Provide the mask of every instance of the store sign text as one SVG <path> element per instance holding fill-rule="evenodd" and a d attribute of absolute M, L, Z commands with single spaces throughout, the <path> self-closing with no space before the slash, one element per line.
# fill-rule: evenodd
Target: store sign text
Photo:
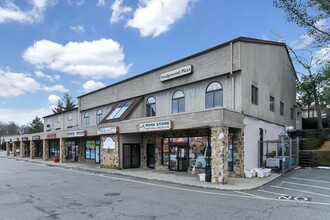
<path fill-rule="evenodd" d="M 188 65 L 183 67 L 164 73 L 160 75 L 160 81 L 165 81 L 179 77 L 192 73 L 192 65 Z"/>
<path fill-rule="evenodd" d="M 22 141 L 28 141 L 29 140 L 28 137 L 22 137 Z"/>
<path fill-rule="evenodd" d="M 139 126 L 139 130 L 142 131 L 151 131 L 164 130 L 168 130 L 172 129 L 172 121 L 168 120 L 166 121 L 155 122 L 140 124 Z"/>
<path fill-rule="evenodd" d="M 118 126 L 112 126 L 114 127 L 109 127 L 99 128 L 97 129 L 97 133 L 98 135 L 103 134 L 114 134 L 118 133 L 119 130 Z"/>
<path fill-rule="evenodd" d="M 40 140 L 40 136 L 38 135 L 34 136 L 32 136 L 32 140 Z"/>
<path fill-rule="evenodd" d="M 47 139 L 52 139 L 56 138 L 56 133 L 52 133 L 54 134 L 47 134 Z"/>
<path fill-rule="evenodd" d="M 67 133 L 68 137 L 79 137 L 86 136 L 86 131 L 84 130 L 81 130 L 77 131 L 72 131 Z"/>

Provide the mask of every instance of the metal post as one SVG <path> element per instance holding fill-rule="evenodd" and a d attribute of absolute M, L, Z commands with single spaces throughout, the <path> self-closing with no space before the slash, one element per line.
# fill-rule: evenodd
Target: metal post
<path fill-rule="evenodd" d="M 258 162 L 257 167 L 260 168 L 260 142 L 258 139 Z"/>
<path fill-rule="evenodd" d="M 282 153 L 282 175 L 284 175 L 284 171 L 285 161 L 284 146 L 284 138 L 282 135 L 281 139 Z"/>
<path fill-rule="evenodd" d="M 291 167 L 292 159 L 292 140 L 290 136 L 290 149 L 289 154 L 290 152 L 289 159 L 289 169 L 291 170 L 292 165 Z"/>
<path fill-rule="evenodd" d="M 299 164 L 299 137 L 297 137 L 297 144 L 296 142 L 297 146 L 297 157 L 296 166 L 300 165 Z"/>

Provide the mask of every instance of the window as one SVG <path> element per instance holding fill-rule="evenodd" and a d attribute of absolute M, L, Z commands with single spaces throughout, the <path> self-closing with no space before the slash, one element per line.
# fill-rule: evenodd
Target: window
<path fill-rule="evenodd" d="M 177 91 L 173 94 L 172 101 L 172 113 L 176 113 L 185 112 L 185 104 L 184 93 L 181 91 Z"/>
<path fill-rule="evenodd" d="M 127 101 L 119 103 L 117 106 L 111 113 L 107 118 L 107 120 L 116 119 L 120 118 L 126 110 L 127 110 L 134 100 L 129 100 L 131 101 Z"/>
<path fill-rule="evenodd" d="M 101 109 L 98 109 L 96 113 L 96 124 L 99 124 L 101 122 L 103 115 L 103 113 Z"/>
<path fill-rule="evenodd" d="M 222 107 L 223 103 L 222 104 L 223 100 L 222 95 L 223 97 L 222 85 L 218 82 L 213 82 L 207 87 L 206 94 L 206 108 L 209 108 Z"/>
<path fill-rule="evenodd" d="M 252 85 L 252 91 L 251 95 L 252 95 L 251 99 L 252 103 L 258 105 L 258 88 Z"/>
<path fill-rule="evenodd" d="M 73 117 L 72 116 L 72 112 L 71 112 L 67 114 L 67 120 L 70 121 L 71 121 Z"/>
<path fill-rule="evenodd" d="M 270 111 L 275 112 L 275 98 L 272 96 L 270 96 Z"/>
<path fill-rule="evenodd" d="M 84 125 L 85 127 L 89 126 L 89 114 L 87 111 L 84 115 Z"/>
<path fill-rule="evenodd" d="M 90 159 L 95 160 L 98 155 L 97 154 L 99 153 L 96 148 L 100 146 L 100 141 L 96 140 L 97 141 L 93 140 L 88 140 L 90 141 L 86 141 L 85 150 L 85 157 L 86 159 Z"/>
<path fill-rule="evenodd" d="M 293 108 L 290 108 L 290 119 L 293 120 L 294 118 L 294 112 Z"/>
<path fill-rule="evenodd" d="M 57 123 L 60 123 L 61 119 L 60 121 L 60 116 L 61 115 L 57 116 Z"/>
<path fill-rule="evenodd" d="M 147 117 L 156 116 L 156 102 L 155 98 L 151 97 L 149 97 L 146 104 L 147 110 Z"/>
<path fill-rule="evenodd" d="M 283 117 L 284 113 L 284 103 L 282 102 L 280 102 L 280 115 L 282 115 Z"/>

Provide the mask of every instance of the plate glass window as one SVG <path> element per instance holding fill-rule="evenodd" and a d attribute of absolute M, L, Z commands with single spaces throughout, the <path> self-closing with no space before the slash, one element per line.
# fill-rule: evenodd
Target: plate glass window
<path fill-rule="evenodd" d="M 172 113 L 178 113 L 185 112 L 185 100 L 184 93 L 181 91 L 177 91 L 173 94 L 172 101 Z"/>
<path fill-rule="evenodd" d="M 147 117 L 156 116 L 156 102 L 155 98 L 151 97 L 149 97 L 146 104 L 147 110 Z"/>
<path fill-rule="evenodd" d="M 258 89 L 257 87 L 252 85 L 251 87 L 252 89 L 251 95 L 251 99 L 252 103 L 258 105 Z"/>
<path fill-rule="evenodd" d="M 206 94 L 206 108 L 211 108 L 222 107 L 223 103 L 223 94 L 222 85 L 218 82 L 213 82 L 207 87 Z"/>
<path fill-rule="evenodd" d="M 85 127 L 89 126 L 89 114 L 87 111 L 84 115 L 84 125 Z"/>
<path fill-rule="evenodd" d="M 275 112 L 275 98 L 272 96 L 270 96 L 270 111 Z"/>
<path fill-rule="evenodd" d="M 98 125 L 101 121 L 103 116 L 103 113 L 101 109 L 98 109 L 96 113 L 96 122 Z"/>

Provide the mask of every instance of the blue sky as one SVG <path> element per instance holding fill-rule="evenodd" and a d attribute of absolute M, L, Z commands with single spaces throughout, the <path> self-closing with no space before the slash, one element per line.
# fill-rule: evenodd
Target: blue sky
<path fill-rule="evenodd" d="M 284 37 L 289 44 L 302 45 L 309 40 L 304 34 L 305 30 L 292 23 L 285 23 L 284 12 L 272 6 L 272 1 L 258 0 L 15 0 L 0 0 L 0 122 L 14 121 L 20 125 L 27 124 L 33 120 L 37 114 L 40 118 L 51 113 L 58 99 L 67 91 L 76 101 L 76 97 L 107 85 L 114 83 L 185 57 L 241 36 L 270 40 L 275 40 L 277 35 Z M 328 26 L 330 21 L 324 21 Z"/>

